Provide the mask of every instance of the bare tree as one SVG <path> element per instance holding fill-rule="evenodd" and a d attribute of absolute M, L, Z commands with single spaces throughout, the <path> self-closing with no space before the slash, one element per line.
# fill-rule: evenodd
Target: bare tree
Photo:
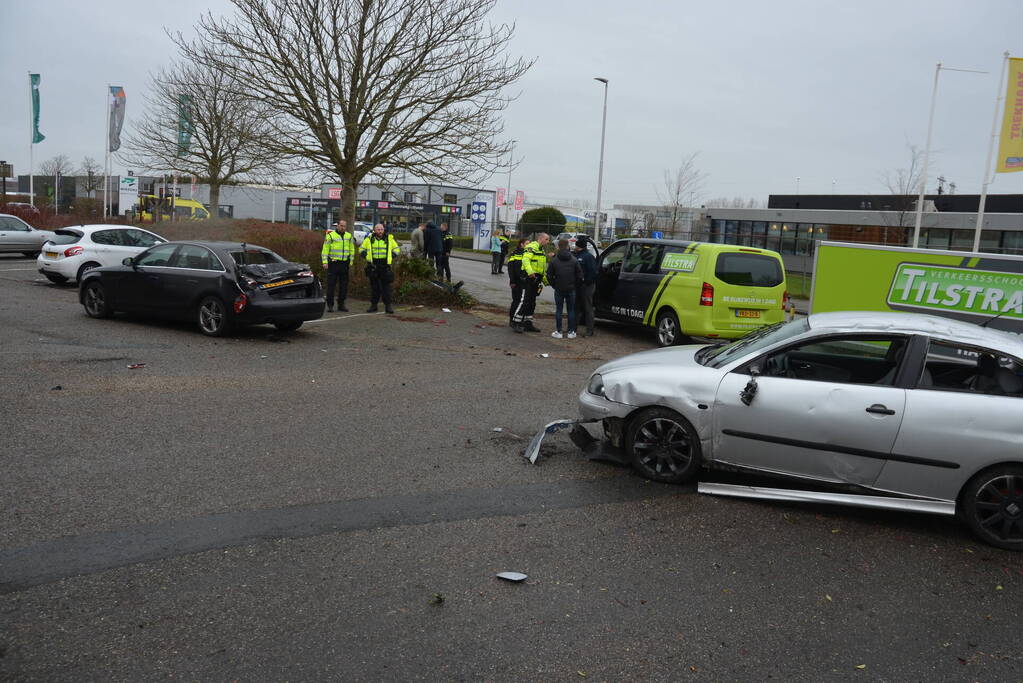
<path fill-rule="evenodd" d="M 192 61 L 226 73 L 236 85 L 238 96 L 257 99 L 273 111 L 269 148 L 282 155 L 299 159 L 321 177 L 342 184 L 342 212 L 351 225 L 359 185 L 369 176 L 397 179 L 403 170 L 423 180 L 478 183 L 494 173 L 508 156 L 511 142 L 501 140 L 503 125 L 499 115 L 513 98 L 503 94 L 533 63 L 504 55 L 515 26 L 489 24 L 488 15 L 497 0 L 232 0 L 237 12 L 230 18 L 202 17 L 195 41 L 176 35 L 179 46 Z"/>
<path fill-rule="evenodd" d="M 663 185 L 656 188 L 657 194 L 667 218 L 668 227 L 670 236 L 676 236 L 683 218 L 689 215 L 689 228 L 691 233 L 691 212 L 692 206 L 695 202 L 695 195 L 702 190 L 707 177 L 696 165 L 696 159 L 699 153 L 694 152 L 682 157 L 680 164 L 676 169 L 665 170 L 663 174 Z"/>
<path fill-rule="evenodd" d="M 73 166 L 69 158 L 63 154 L 59 154 L 41 163 L 39 167 L 40 174 L 46 176 L 67 175 L 73 171 Z"/>
<path fill-rule="evenodd" d="M 881 211 L 881 221 L 886 228 L 891 227 L 905 228 L 915 224 L 915 207 L 919 192 L 923 169 L 923 153 L 917 146 L 907 142 L 908 161 L 906 166 L 884 172 L 880 178 L 881 184 L 887 189 L 889 196 L 877 198 L 864 208 Z M 887 228 L 883 237 L 884 244 L 889 241 Z M 896 241 L 901 241 L 901 236 L 896 236 Z"/>
<path fill-rule="evenodd" d="M 146 96 L 147 109 L 128 137 L 124 158 L 130 165 L 139 166 L 161 174 L 168 172 L 183 176 L 194 176 L 209 182 L 211 211 L 216 217 L 221 186 L 248 177 L 272 177 L 278 165 L 262 142 L 268 131 L 266 108 L 250 99 L 236 96 L 237 87 L 223 71 L 182 62 L 160 71 L 151 79 L 153 86 Z M 186 138 L 178 139 L 183 130 Z"/>
<path fill-rule="evenodd" d="M 104 182 L 103 167 L 98 161 L 91 157 L 85 156 L 77 172 L 79 176 L 79 182 L 85 193 L 90 197 L 94 197 L 95 191 L 101 188 Z"/>
<path fill-rule="evenodd" d="M 763 205 L 763 201 L 752 197 L 733 196 L 735 197 L 718 197 L 709 199 L 704 202 L 704 206 L 708 208 L 761 208 Z"/>

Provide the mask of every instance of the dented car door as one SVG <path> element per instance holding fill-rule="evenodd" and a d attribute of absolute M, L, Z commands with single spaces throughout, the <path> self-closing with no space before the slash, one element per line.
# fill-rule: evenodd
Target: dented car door
<path fill-rule="evenodd" d="M 906 401 L 906 390 L 894 384 L 906 340 L 893 337 L 866 339 L 858 337 L 806 341 L 735 369 L 722 379 L 715 399 L 713 449 L 714 459 L 723 463 L 815 479 L 868 486 L 873 484 L 891 455 L 903 417 Z M 755 366 L 762 374 L 755 377 L 749 370 Z"/>

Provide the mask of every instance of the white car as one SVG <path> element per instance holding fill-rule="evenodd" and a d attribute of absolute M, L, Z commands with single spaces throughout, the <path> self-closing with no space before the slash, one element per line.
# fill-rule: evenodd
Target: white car
<path fill-rule="evenodd" d="M 365 222 L 355 222 L 352 234 L 356 245 L 361 245 L 362 241 L 373 231 L 373 224 Z"/>
<path fill-rule="evenodd" d="M 39 272 L 52 282 L 60 284 L 70 281 L 80 281 L 85 272 L 95 267 L 121 265 L 124 258 L 134 256 L 150 247 L 168 241 L 157 234 L 133 226 L 97 224 L 74 226 L 56 230 L 52 239 L 44 244 L 37 260 Z"/>
<path fill-rule="evenodd" d="M 38 254 L 43 244 L 54 237 L 54 232 L 36 229 L 18 217 L 8 214 L 0 214 L 0 252 L 20 252 L 29 257 L 33 257 Z"/>

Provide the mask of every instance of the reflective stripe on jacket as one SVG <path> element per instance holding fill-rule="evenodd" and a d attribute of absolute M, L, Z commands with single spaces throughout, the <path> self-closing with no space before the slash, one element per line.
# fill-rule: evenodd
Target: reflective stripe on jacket
<path fill-rule="evenodd" d="M 328 261 L 346 261 L 350 264 L 354 260 L 355 250 L 355 245 L 351 234 L 347 232 L 340 234 L 334 230 L 330 230 L 326 233 L 321 252 L 322 260 L 325 265 Z"/>
<path fill-rule="evenodd" d="M 547 258 L 545 253 L 537 241 L 531 241 L 525 245 L 524 252 L 522 258 L 522 265 L 523 273 L 527 276 L 536 274 L 539 277 L 544 277 L 546 273 L 547 263 Z"/>
<path fill-rule="evenodd" d="M 362 243 L 360 248 L 360 252 L 364 258 L 373 262 L 386 259 L 387 265 L 391 265 L 394 256 L 400 253 L 400 249 L 393 235 L 389 234 L 378 238 L 375 234 L 366 237 Z"/>

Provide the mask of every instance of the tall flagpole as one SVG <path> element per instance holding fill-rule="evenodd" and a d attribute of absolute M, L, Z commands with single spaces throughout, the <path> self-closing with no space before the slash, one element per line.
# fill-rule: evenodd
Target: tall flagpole
<path fill-rule="evenodd" d="M 30 142 L 29 146 L 30 168 L 29 179 L 30 177 L 30 203 L 34 206 L 35 197 L 34 190 L 34 161 L 33 157 L 34 137 L 34 111 L 31 72 L 29 72 L 30 84 L 29 112 Z"/>
<path fill-rule="evenodd" d="M 1003 57 L 1003 67 L 998 82 L 998 87 L 992 125 L 992 130 L 990 139 L 982 184 L 982 190 L 979 202 L 973 247 L 972 252 L 978 252 L 979 248 L 988 189 L 989 184 L 993 175 L 992 168 L 992 159 L 996 140 L 998 136 L 998 124 L 999 114 L 1002 108 L 1003 87 L 1009 58 L 1009 52 L 1005 51 Z"/>
<path fill-rule="evenodd" d="M 108 215 L 109 185 L 109 170 L 110 160 L 109 141 L 110 119 L 110 85 L 107 83 L 104 100 L 106 112 L 105 149 L 104 184 L 103 216 L 105 220 Z"/>

